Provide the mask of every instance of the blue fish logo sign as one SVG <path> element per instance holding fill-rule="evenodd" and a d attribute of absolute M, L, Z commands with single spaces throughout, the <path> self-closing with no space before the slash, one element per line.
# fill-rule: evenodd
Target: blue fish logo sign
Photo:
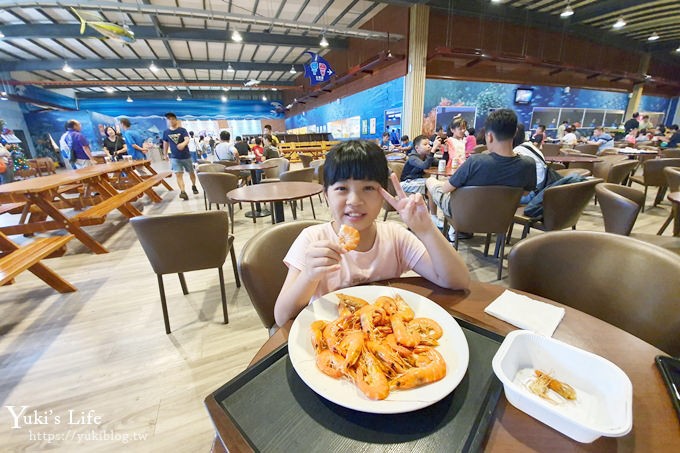
<path fill-rule="evenodd" d="M 314 85 L 328 81 L 334 73 L 330 65 L 326 60 L 315 53 L 308 51 L 304 53 L 310 54 L 312 58 L 309 64 L 304 65 L 305 69 L 305 77 L 309 77 L 311 84 Z"/>

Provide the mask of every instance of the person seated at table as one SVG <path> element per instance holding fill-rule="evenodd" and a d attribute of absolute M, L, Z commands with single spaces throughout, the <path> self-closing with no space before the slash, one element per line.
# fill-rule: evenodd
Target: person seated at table
<path fill-rule="evenodd" d="M 235 140 L 234 147 L 235 147 L 237 151 L 239 156 L 246 156 L 250 153 L 251 149 L 249 145 L 245 141 L 244 142 L 240 136 L 237 136 Z"/>
<path fill-rule="evenodd" d="M 678 124 L 672 124 L 665 132 L 666 134 L 670 133 L 672 135 L 668 136 L 660 137 L 662 147 L 672 148 L 680 146 L 680 133 Z"/>
<path fill-rule="evenodd" d="M 573 123 L 571 127 L 574 134 L 576 136 L 577 142 L 580 142 L 585 141 L 585 138 L 580 130 L 581 126 L 582 126 L 580 122 L 577 121 Z"/>
<path fill-rule="evenodd" d="M 532 137 L 531 136 L 531 141 L 536 147 L 540 149 L 545 139 L 545 134 L 546 126 L 544 125 L 538 125 L 536 131 Z"/>
<path fill-rule="evenodd" d="M 194 194 L 199 194 L 196 184 L 196 176 L 194 172 L 193 163 L 188 147 L 190 136 L 186 129 L 180 126 L 175 114 L 169 111 L 165 116 L 168 128 L 163 132 L 163 150 L 166 155 L 170 152 L 171 169 L 175 174 L 180 191 L 179 198 L 184 200 L 188 200 L 188 196 L 185 190 L 185 186 L 183 177 L 184 171 L 188 172 L 192 185 L 192 190 Z"/>
<path fill-rule="evenodd" d="M 104 138 L 103 143 L 104 147 L 113 161 L 122 160 L 124 155 L 127 155 L 127 146 L 122 138 L 116 131 L 112 126 L 106 126 L 105 131 L 106 137 Z"/>
<path fill-rule="evenodd" d="M 534 144 L 532 140 L 525 140 L 525 128 L 522 123 L 518 123 L 517 127 L 517 131 L 513 140 L 513 150 L 516 154 L 530 158 L 535 162 L 536 172 L 536 187 L 541 188 L 545 180 L 548 167 L 543 154 L 541 150 Z M 519 204 L 528 204 L 534 197 L 537 191 L 532 191 L 522 196 Z"/>
<path fill-rule="evenodd" d="M 265 134 L 262 138 L 263 138 L 264 149 L 263 153 L 265 160 L 268 159 L 276 158 L 280 157 L 279 151 L 274 145 L 273 141 L 273 137 L 269 134 Z"/>
<path fill-rule="evenodd" d="M 565 129 L 565 135 L 561 138 L 561 142 L 564 144 L 572 146 L 577 144 L 578 140 L 571 126 L 567 126 Z"/>
<path fill-rule="evenodd" d="M 586 142 L 589 144 L 598 145 L 598 150 L 597 154 L 600 154 L 603 150 L 614 147 L 614 140 L 612 136 L 605 132 L 602 127 L 599 126 L 594 128 L 592 137 Z"/>
<path fill-rule="evenodd" d="M 409 155 L 403 168 L 400 181 L 400 184 L 405 193 L 416 193 L 425 194 L 425 183 L 426 177 L 424 171 L 430 167 L 438 165 L 438 161 L 434 156 L 441 144 L 441 138 L 438 136 L 433 145 L 430 144 L 430 140 L 424 135 L 420 135 L 414 139 L 414 149 Z"/>
<path fill-rule="evenodd" d="M 630 144 L 633 145 L 636 145 L 638 133 L 639 131 L 637 127 L 632 128 L 625 137 L 624 140 Z"/>
<path fill-rule="evenodd" d="M 413 149 L 413 144 L 410 140 L 408 135 L 403 135 L 400 141 L 400 145 L 394 149 L 392 150 L 394 151 L 401 152 L 405 154 L 409 154 Z"/>
<path fill-rule="evenodd" d="M 288 273 L 274 308 L 275 321 L 279 326 L 296 317 L 305 306 L 326 293 L 351 286 L 398 277 L 411 269 L 441 287 L 452 289 L 468 289 L 470 280 L 469 273 L 463 259 L 446 241 L 433 224 L 421 194 L 408 195 L 403 192 L 395 175 L 390 176 L 397 192 L 396 198 L 387 192 L 388 166 L 383 150 L 375 142 L 351 140 L 337 145 L 327 153 L 324 169 L 324 190 L 332 216 L 331 222 L 309 227 L 302 231 L 289 250 L 283 262 L 288 266 Z M 356 250 L 346 251 L 339 245 L 338 236 L 340 228 L 344 224 L 354 227 L 360 233 Z M 410 231 L 395 222 L 376 222 L 384 200 L 395 208 Z"/>
<path fill-rule="evenodd" d="M 473 153 L 474 149 L 477 145 L 475 133 L 476 132 L 475 128 L 468 128 L 466 137 L 465 142 L 465 153 L 466 159 Z"/>
<path fill-rule="evenodd" d="M 264 149 L 262 145 L 262 140 L 259 136 L 254 139 L 254 144 L 252 147 L 253 154 L 255 155 L 255 160 L 258 164 L 264 161 Z"/>
<path fill-rule="evenodd" d="M 233 161 L 237 161 L 237 151 L 235 147 L 230 142 L 230 134 L 227 130 L 220 131 L 220 142 L 215 148 L 215 154 L 216 160 Z"/>
<path fill-rule="evenodd" d="M 383 132 L 382 137 L 379 142 L 379 146 L 385 151 L 389 151 L 392 147 L 392 145 L 389 132 Z"/>
<path fill-rule="evenodd" d="M 489 114 L 485 122 L 486 138 L 486 143 L 489 153 L 474 154 L 467 159 L 448 180 L 443 182 L 432 178 L 426 179 L 426 186 L 434 205 L 443 211 L 446 217 L 451 217 L 449 202 L 452 192 L 461 187 L 470 186 L 482 186 L 497 185 L 523 188 L 527 193 L 533 191 L 536 187 L 536 166 L 532 159 L 518 155 L 513 150 L 513 141 L 518 125 L 517 117 L 514 111 L 507 109 L 498 109 Z M 472 237 L 472 235 L 459 233 L 459 239 Z M 453 238 L 453 228 L 449 232 L 449 237 Z"/>

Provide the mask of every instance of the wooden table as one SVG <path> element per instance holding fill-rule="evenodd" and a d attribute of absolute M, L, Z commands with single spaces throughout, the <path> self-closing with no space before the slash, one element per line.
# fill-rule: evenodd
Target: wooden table
<path fill-rule="evenodd" d="M 561 452 L 586 451 L 597 452 L 632 451 L 647 452 L 676 451 L 680 441 L 680 432 L 676 415 L 660 374 L 654 363 L 655 356 L 663 353 L 656 348 L 626 332 L 589 315 L 554 302 L 549 303 L 564 307 L 566 311 L 564 318 L 553 337 L 606 358 L 616 364 L 628 375 L 633 385 L 633 429 L 628 435 L 618 438 L 603 437 L 590 444 L 582 444 L 572 440 L 515 408 L 502 396 L 494 414 L 495 419 L 486 440 L 484 451 L 519 452 Z M 492 284 L 473 282 L 468 292 L 445 290 L 420 277 L 394 279 L 390 285 L 420 294 L 436 302 L 453 315 L 488 330 L 504 335 L 517 328 L 485 313 L 483 309 L 506 289 Z M 220 441 L 232 452 L 249 451 L 248 446 L 240 441 L 239 436 L 215 400 L 209 395 L 204 402 L 216 428 L 217 434 L 214 451 L 223 451 Z M 263 346 L 254 357 L 251 365 L 287 341 L 292 321 L 276 332 Z M 535 299 L 547 300 L 533 295 Z"/>
<path fill-rule="evenodd" d="M 305 182 L 292 181 L 288 182 L 279 182 L 247 186 L 235 189 L 226 194 L 232 201 L 247 202 L 269 202 L 271 207 L 272 223 L 277 223 L 285 221 L 283 206 L 283 201 L 290 201 L 313 196 L 323 191 L 323 186 L 317 183 Z"/>
<path fill-rule="evenodd" d="M 570 155 L 559 155 L 555 156 L 545 156 L 544 158 L 546 162 L 563 163 L 567 169 L 570 163 L 591 163 L 602 162 L 601 158 L 594 156 L 586 155 L 582 156 Z"/>
<path fill-rule="evenodd" d="M 428 175 L 435 175 L 438 180 L 440 176 L 443 176 L 447 178 L 451 177 L 455 172 L 456 169 L 449 167 L 448 167 L 443 171 L 439 171 L 437 167 L 432 167 L 427 169 L 426 170 L 425 168 L 424 173 Z"/>
<path fill-rule="evenodd" d="M 124 172 L 133 185 L 143 184 L 144 180 L 133 170 L 143 167 L 151 173 L 153 177 L 160 177 L 150 165 L 150 161 L 139 161 L 125 160 L 119 162 L 90 166 L 76 170 L 70 170 L 47 176 L 18 181 L 0 186 L 0 203 L 13 202 L 26 202 L 18 225 L 0 227 L 0 231 L 8 235 L 19 234 L 32 234 L 46 231 L 64 229 L 71 233 L 86 246 L 96 253 L 107 253 L 106 248 L 82 229 L 84 225 L 96 223 L 84 221 L 86 210 L 76 215 L 80 217 L 67 218 L 60 210 L 67 208 L 82 209 L 86 203 L 93 202 L 92 208 L 119 194 L 114 185 L 117 178 Z M 76 187 L 82 184 L 86 186 L 85 196 L 77 199 L 68 199 L 63 196 L 63 189 L 71 187 Z M 124 202 L 115 208 L 128 218 L 142 214 L 128 202 Z M 155 202 L 162 201 L 150 186 L 143 191 Z M 96 191 L 99 195 L 91 197 L 86 197 L 90 191 Z M 32 206 L 34 211 L 26 223 L 28 214 L 32 212 Z M 161 178 L 160 182 L 169 187 Z"/>
<path fill-rule="evenodd" d="M 252 184 L 256 185 L 260 183 L 260 175 L 257 170 L 263 170 L 269 168 L 274 168 L 280 164 L 271 162 L 266 160 L 261 163 L 255 163 L 235 165 L 227 167 L 225 171 L 250 171 Z M 260 204 L 256 202 L 255 209 L 245 213 L 245 216 L 252 218 L 254 222 L 256 217 L 265 217 L 271 215 L 271 212 L 266 210 L 262 210 Z"/>

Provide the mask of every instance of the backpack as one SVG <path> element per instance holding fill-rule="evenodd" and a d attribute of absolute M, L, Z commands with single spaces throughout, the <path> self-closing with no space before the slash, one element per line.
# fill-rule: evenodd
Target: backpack
<path fill-rule="evenodd" d="M 76 159 L 75 153 L 72 149 L 72 139 L 71 135 L 69 131 L 66 131 L 61 137 L 59 143 L 61 155 L 64 161 L 68 161 L 72 164 L 75 163 Z"/>
<path fill-rule="evenodd" d="M 537 194 L 543 190 L 547 187 L 560 180 L 562 177 L 558 172 L 549 166 L 541 155 L 535 151 L 532 147 L 523 144 L 519 146 L 521 146 L 529 151 L 536 156 L 542 161 L 546 168 L 546 172 L 544 180 L 542 184 L 535 189 L 534 193 Z"/>
<path fill-rule="evenodd" d="M 545 190 L 546 188 L 569 184 L 584 181 L 587 179 L 579 174 L 571 174 L 558 180 L 543 188 L 526 206 L 524 210 L 524 215 L 534 218 L 543 218 L 543 201 Z"/>

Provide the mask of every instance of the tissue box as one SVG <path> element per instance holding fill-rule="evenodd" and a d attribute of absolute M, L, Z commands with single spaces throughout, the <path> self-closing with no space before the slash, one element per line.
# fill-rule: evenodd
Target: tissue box
<path fill-rule="evenodd" d="M 576 441 L 590 443 L 601 436 L 616 437 L 627 435 L 632 427 L 632 385 L 626 374 L 614 364 L 601 357 L 559 341 L 526 331 L 512 331 L 505 339 L 492 361 L 494 373 L 503 384 L 506 397 L 511 404 L 524 412 Z M 526 385 L 534 376 L 534 370 L 540 370 L 573 387 L 577 393 L 576 400 L 562 400 L 556 405 L 531 392 Z"/>

